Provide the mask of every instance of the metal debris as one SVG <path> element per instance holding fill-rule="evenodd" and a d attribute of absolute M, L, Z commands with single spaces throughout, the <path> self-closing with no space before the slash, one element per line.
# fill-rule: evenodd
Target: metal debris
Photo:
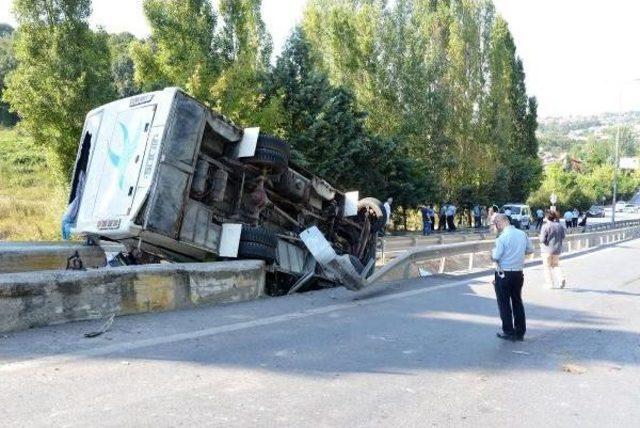
<path fill-rule="evenodd" d="M 587 371 L 585 367 L 580 366 L 573 364 L 564 364 L 562 367 L 562 371 L 569 373 L 576 374 L 583 374 Z"/>
<path fill-rule="evenodd" d="M 97 331 L 86 333 L 84 335 L 85 338 L 93 338 L 101 335 L 108 331 L 111 327 L 114 321 L 115 315 L 116 314 L 112 314 L 99 330 Z"/>

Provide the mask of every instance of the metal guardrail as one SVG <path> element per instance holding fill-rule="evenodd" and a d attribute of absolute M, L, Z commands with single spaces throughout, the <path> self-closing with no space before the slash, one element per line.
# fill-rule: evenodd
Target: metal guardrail
<path fill-rule="evenodd" d="M 407 248 L 420 247 L 430 245 L 447 245 L 455 243 L 489 240 L 493 240 L 495 234 L 485 229 L 480 231 L 475 231 L 465 234 L 456 234 L 442 233 L 444 234 L 422 236 L 418 235 L 414 236 L 404 236 L 388 238 L 381 238 L 378 250 L 380 264 L 384 265 L 391 260 L 407 250 Z M 567 234 L 572 236 L 578 234 L 583 234 L 598 231 L 628 228 L 634 226 L 640 226 L 640 219 L 614 222 L 615 224 L 609 223 L 601 223 L 567 229 Z M 538 231 L 533 230 L 528 231 L 529 236 L 534 237 L 538 235 Z"/>
<path fill-rule="evenodd" d="M 494 239 L 468 242 L 462 242 L 443 245 L 432 245 L 416 247 L 406 251 L 384 266 L 369 278 L 369 283 L 384 282 L 419 277 L 425 274 L 442 273 L 449 271 L 472 271 L 479 268 L 489 268 L 493 265 L 490 254 L 494 244 Z M 637 238 L 640 238 L 640 220 L 624 221 L 603 230 L 569 234 L 564 241 L 563 253 L 572 253 Z M 539 237 L 531 238 L 535 248 L 535 253 L 528 258 L 532 259 L 540 257 Z"/>

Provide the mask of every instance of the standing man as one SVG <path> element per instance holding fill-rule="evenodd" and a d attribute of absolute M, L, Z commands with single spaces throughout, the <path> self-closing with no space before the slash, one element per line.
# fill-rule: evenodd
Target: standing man
<path fill-rule="evenodd" d="M 430 221 L 431 225 L 431 231 L 433 232 L 435 229 L 435 212 L 433 204 L 429 204 L 428 206 L 429 212 Z"/>
<path fill-rule="evenodd" d="M 481 226 L 481 209 L 478 203 L 473 207 L 474 223 L 475 228 L 480 228 Z"/>
<path fill-rule="evenodd" d="M 542 227 L 540 233 L 540 238 L 541 252 L 545 276 L 545 280 L 547 288 L 564 288 L 566 284 L 566 279 L 559 266 L 559 258 L 562 251 L 562 247 L 565 236 L 565 230 L 559 222 L 559 218 L 555 212 L 547 211 L 546 216 L 547 220 Z"/>
<path fill-rule="evenodd" d="M 499 212 L 499 210 L 498 206 L 494 204 L 490 207 L 489 207 L 487 215 L 487 226 L 491 227 L 492 223 L 492 219 L 495 214 Z"/>
<path fill-rule="evenodd" d="M 391 209 L 391 205 L 393 202 L 393 198 L 389 197 L 385 203 L 383 205 L 384 208 L 387 216 L 387 220 L 385 226 L 385 232 L 387 227 L 391 224 L 391 214 L 392 210 Z"/>
<path fill-rule="evenodd" d="M 446 215 L 447 205 L 445 204 L 441 204 L 439 214 L 438 230 L 441 231 L 445 230 L 446 226 Z"/>
<path fill-rule="evenodd" d="M 543 210 L 540 208 L 538 208 L 536 212 L 536 220 L 537 218 L 536 226 L 536 230 L 541 230 L 543 223 L 545 215 Z"/>
<path fill-rule="evenodd" d="M 456 207 L 453 204 L 449 203 L 447 204 L 446 213 L 446 219 L 449 231 L 454 233 L 456 229 L 455 222 Z"/>
<path fill-rule="evenodd" d="M 566 228 L 568 229 L 572 227 L 573 223 L 573 213 L 571 210 L 567 210 L 564 215 L 563 217 L 565 221 Z"/>
<path fill-rule="evenodd" d="M 574 208 L 572 214 L 573 214 L 572 223 L 572 227 L 576 228 L 578 225 L 578 221 L 580 214 L 580 213 L 577 208 Z"/>
<path fill-rule="evenodd" d="M 511 341 L 523 341 L 526 330 L 526 318 L 521 295 L 524 279 L 523 272 L 525 255 L 533 253 L 533 246 L 526 233 L 512 226 L 506 215 L 497 213 L 493 218 L 492 223 L 496 228 L 499 235 L 495 241 L 495 245 L 492 252 L 492 258 L 498 265 L 495 275 L 494 284 L 499 311 L 502 323 L 502 332 L 497 332 L 497 337 Z"/>
<path fill-rule="evenodd" d="M 429 208 L 425 206 L 423 206 L 420 211 L 421 211 L 423 224 L 423 236 L 428 236 L 431 232 L 431 215 Z"/>
<path fill-rule="evenodd" d="M 508 206 L 507 206 L 504 211 L 504 215 L 507 217 L 510 223 L 511 225 L 512 223 L 512 212 L 510 207 Z"/>

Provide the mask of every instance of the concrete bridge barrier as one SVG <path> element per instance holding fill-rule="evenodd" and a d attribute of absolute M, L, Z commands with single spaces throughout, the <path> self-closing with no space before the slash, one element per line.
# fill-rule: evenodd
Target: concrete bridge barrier
<path fill-rule="evenodd" d="M 69 257 L 73 256 L 77 251 L 86 268 L 94 268 L 106 266 L 105 252 L 99 246 L 90 246 L 75 242 L 2 242 L 0 246 L 0 274 L 9 273 L 48 270 L 65 269 Z"/>
<path fill-rule="evenodd" d="M 255 299 L 264 295 L 265 285 L 265 270 L 263 261 L 246 260 L 227 262 L 130 266 L 83 271 L 50 271 L 4 274 L 0 276 L 0 333 L 71 321 L 95 319 L 111 315 L 122 315 L 171 310 L 193 307 L 198 305 L 237 302 Z"/>

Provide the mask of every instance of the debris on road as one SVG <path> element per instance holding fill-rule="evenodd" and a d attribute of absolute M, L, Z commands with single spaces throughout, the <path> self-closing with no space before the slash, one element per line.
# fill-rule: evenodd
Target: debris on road
<path fill-rule="evenodd" d="M 584 367 L 569 363 L 562 365 L 562 371 L 569 373 L 576 374 L 583 374 L 587 371 L 585 367 Z"/>
<path fill-rule="evenodd" d="M 103 334 L 109 330 L 114 322 L 115 314 L 112 314 L 109 318 L 98 331 L 96 331 L 83 334 L 85 338 L 94 338 L 99 336 Z"/>

